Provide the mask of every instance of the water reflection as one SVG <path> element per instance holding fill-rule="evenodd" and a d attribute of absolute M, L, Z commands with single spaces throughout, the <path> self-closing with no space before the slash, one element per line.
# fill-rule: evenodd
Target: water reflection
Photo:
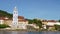
<path fill-rule="evenodd" d="M 36 32 L 31 32 L 19 31 L 0 31 L 0 34 L 60 34 L 60 32 L 58 31 L 54 32 L 52 31 L 48 31 Z"/>
<path fill-rule="evenodd" d="M 38 32 L 28 32 L 28 34 L 41 34 L 41 31 L 40 33 Z"/>
<path fill-rule="evenodd" d="M 59 34 L 60 32 L 58 31 L 43 31 L 42 34 Z"/>
<path fill-rule="evenodd" d="M 28 32 L 22 31 L 1 31 L 1 34 L 28 34 Z"/>

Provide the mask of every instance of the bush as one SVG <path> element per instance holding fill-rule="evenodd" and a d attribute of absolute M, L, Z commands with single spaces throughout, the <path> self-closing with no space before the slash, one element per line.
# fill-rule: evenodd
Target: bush
<path fill-rule="evenodd" d="M 0 24 L 0 28 L 2 28 L 11 27 L 5 24 Z"/>
<path fill-rule="evenodd" d="M 60 25 L 55 25 L 55 29 L 59 31 L 60 31 Z"/>

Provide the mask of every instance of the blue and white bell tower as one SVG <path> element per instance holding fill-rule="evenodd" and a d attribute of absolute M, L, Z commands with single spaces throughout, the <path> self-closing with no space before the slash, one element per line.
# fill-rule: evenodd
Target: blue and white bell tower
<path fill-rule="evenodd" d="M 13 21 L 12 22 L 13 28 L 18 28 L 18 11 L 16 7 L 15 6 L 13 13 Z"/>

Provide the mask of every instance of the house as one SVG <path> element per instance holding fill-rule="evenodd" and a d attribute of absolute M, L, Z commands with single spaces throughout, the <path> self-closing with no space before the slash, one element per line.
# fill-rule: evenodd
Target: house
<path fill-rule="evenodd" d="M 46 20 L 42 20 L 42 24 L 45 25 L 49 22 Z"/>
<path fill-rule="evenodd" d="M 50 29 L 54 28 L 54 26 L 55 24 L 60 25 L 60 21 L 59 23 L 57 20 L 42 20 L 42 24 L 44 25 L 42 25 L 44 29 L 48 29 L 46 28 Z"/>
<path fill-rule="evenodd" d="M 46 24 L 48 28 L 48 30 L 52 30 L 50 29 L 54 30 L 56 28 L 53 26 L 58 25 L 60 25 L 60 21 L 59 23 L 57 20 L 48 20 L 48 23 Z"/>
<path fill-rule="evenodd" d="M 42 20 L 42 25 L 43 29 L 46 29 L 46 26 L 48 22 L 47 20 Z"/>
<path fill-rule="evenodd" d="M 27 29 L 27 27 L 26 27 L 28 23 L 28 21 L 22 16 L 18 16 L 18 23 L 19 21 L 18 25 L 19 23 L 19 28 L 22 29 Z"/>
<path fill-rule="evenodd" d="M 56 28 L 54 26 L 57 21 L 55 20 L 47 20 L 48 23 L 46 25 L 48 30 L 51 30 Z"/>
<path fill-rule="evenodd" d="M 4 22 L 4 17 L 0 17 L 0 24 L 3 24 Z"/>

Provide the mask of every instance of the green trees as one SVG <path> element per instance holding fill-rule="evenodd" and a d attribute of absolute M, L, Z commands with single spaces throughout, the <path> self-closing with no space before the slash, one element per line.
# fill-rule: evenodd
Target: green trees
<path fill-rule="evenodd" d="M 29 24 L 32 24 L 33 22 L 33 20 L 31 19 L 25 19 L 29 21 L 28 25 Z"/>
<path fill-rule="evenodd" d="M 13 15 L 5 11 L 1 10 L 0 11 L 0 17 L 5 17 L 12 18 Z"/>
<path fill-rule="evenodd" d="M 60 31 L 60 25 L 55 25 L 55 29 L 58 31 Z"/>
<path fill-rule="evenodd" d="M 32 19 L 27 19 L 29 22 L 29 24 L 33 24 L 33 23 L 40 27 L 41 29 L 42 25 L 42 24 L 41 20 L 34 19 L 30 20 Z"/>
<path fill-rule="evenodd" d="M 40 29 L 42 26 L 42 24 L 41 20 L 33 19 L 33 23 L 34 23 L 38 26 L 39 26 Z"/>
<path fill-rule="evenodd" d="M 5 24 L 0 24 L 0 28 L 2 28 L 11 27 Z"/>
<path fill-rule="evenodd" d="M 60 22 L 60 20 L 57 21 Z"/>

